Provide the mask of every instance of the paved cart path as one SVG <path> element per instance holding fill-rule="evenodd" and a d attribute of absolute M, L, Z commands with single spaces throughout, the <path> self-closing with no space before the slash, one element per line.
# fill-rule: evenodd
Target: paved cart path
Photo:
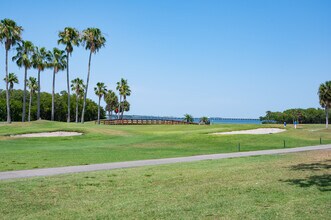
<path fill-rule="evenodd" d="M 27 170 L 10 171 L 0 172 L 0 180 L 20 178 L 36 177 L 43 176 L 49 176 L 63 174 L 67 174 L 74 173 L 116 169 L 137 167 L 155 165 L 167 164 L 198 161 L 241 157 L 264 155 L 279 154 L 290 153 L 307 151 L 316 150 L 324 150 L 328 149 L 331 150 L 331 144 L 327 145 L 311 146 L 303 147 L 283 149 L 265 150 L 258 151 L 240 152 L 230 153 L 214 154 L 193 156 L 159 159 L 143 160 L 123 162 L 118 162 L 98 164 L 86 165 L 73 166 L 50 168 L 43 168 L 39 169 Z"/>

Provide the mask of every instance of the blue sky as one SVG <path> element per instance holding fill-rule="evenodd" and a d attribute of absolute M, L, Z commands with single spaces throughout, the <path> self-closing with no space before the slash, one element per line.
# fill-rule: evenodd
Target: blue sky
<path fill-rule="evenodd" d="M 92 57 L 91 77 L 88 98 L 98 99 L 93 92 L 93 88 L 98 81 L 105 82 L 110 89 L 115 89 L 115 84 L 121 77 L 126 78 L 131 86 L 132 94 L 129 98 L 131 105 L 130 114 L 173 116 L 181 116 L 187 112 L 194 116 L 247 117 L 259 117 L 268 110 L 279 111 L 289 108 L 297 108 L 318 107 L 317 89 L 320 83 L 331 79 L 331 1 L 278 0 L 242 1 L 237 0 L 155 1 L 97 1 L 60 0 L 54 1 L 1 1 L 0 19 L 11 18 L 24 28 L 23 39 L 32 41 L 36 46 L 44 46 L 51 49 L 57 45 L 58 32 L 68 25 L 81 30 L 88 27 L 99 27 L 107 38 L 107 44 L 99 53 Z M 71 79 L 81 77 L 86 81 L 88 53 L 82 47 L 74 49 L 70 65 Z M 51 91 L 52 71 L 44 71 L 42 78 L 42 91 Z M 56 91 L 66 90 L 65 71 L 57 74 Z M 4 78 L 4 46 L 0 47 L 0 78 Z M 17 74 L 23 82 L 23 69 L 18 69 L 14 63 L 10 62 L 9 71 Z M 29 70 L 29 76 L 36 76 L 36 70 Z M 4 88 L 4 82 L 0 81 L 0 88 Z M 14 55 L 15 51 L 11 51 L 10 56 Z M 17 88 L 23 88 L 21 83 Z"/>

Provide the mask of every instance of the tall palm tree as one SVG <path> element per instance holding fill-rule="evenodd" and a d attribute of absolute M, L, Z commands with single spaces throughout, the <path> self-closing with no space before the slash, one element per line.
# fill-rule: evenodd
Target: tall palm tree
<path fill-rule="evenodd" d="M 105 84 L 102 82 L 98 82 L 96 87 L 94 89 L 95 93 L 98 97 L 99 98 L 98 101 L 98 124 L 100 124 L 100 101 L 102 97 L 106 94 L 107 90 Z"/>
<path fill-rule="evenodd" d="M 109 91 L 105 94 L 104 98 L 104 102 L 105 101 L 107 105 L 106 106 L 106 110 L 107 110 L 111 120 L 112 116 L 112 112 L 118 107 L 118 98 L 115 92 L 111 90 L 107 90 Z"/>
<path fill-rule="evenodd" d="M 35 46 L 35 50 L 32 56 L 32 62 L 33 68 L 37 69 L 38 71 L 38 85 L 37 106 L 37 120 L 41 119 L 40 118 L 40 87 L 41 89 L 40 82 L 40 75 L 41 71 L 44 71 L 46 67 L 47 67 L 50 60 L 50 51 L 47 51 L 45 47 L 40 48 L 36 47 Z"/>
<path fill-rule="evenodd" d="M 66 49 L 67 55 L 67 61 L 66 59 L 67 65 L 67 85 L 68 101 L 68 105 L 67 112 L 68 110 L 67 121 L 69 124 L 70 120 L 70 90 L 69 64 L 69 54 L 71 57 L 71 55 L 73 51 L 73 46 L 79 46 L 80 40 L 80 36 L 79 31 L 74 28 L 69 27 L 65 27 L 63 31 L 62 32 L 60 31 L 58 35 L 60 39 L 58 40 L 58 44 L 62 44 L 66 46 L 65 51 Z"/>
<path fill-rule="evenodd" d="M 53 50 L 51 54 L 50 55 L 50 62 L 49 67 L 53 68 L 53 75 L 52 94 L 52 105 L 51 116 L 51 120 L 54 121 L 55 108 L 54 104 L 55 100 L 55 76 L 60 70 L 64 70 L 65 69 L 67 64 L 66 62 L 66 58 L 65 51 L 57 48 L 53 48 Z"/>
<path fill-rule="evenodd" d="M 14 85 L 14 84 L 18 84 L 19 82 L 19 81 L 16 74 L 14 73 L 9 73 L 8 77 L 9 91 L 9 95 L 11 90 L 12 92 Z M 4 80 L 6 82 L 7 82 L 5 77 Z"/>
<path fill-rule="evenodd" d="M 16 22 L 10 19 L 4 19 L 0 21 L 0 42 L 5 45 L 5 79 L 8 79 L 8 52 L 11 48 L 11 47 L 16 45 L 18 43 L 17 42 L 21 41 L 21 34 L 23 30 L 23 28 L 22 27 L 17 25 Z M 7 118 L 7 123 L 11 123 L 10 106 L 10 98 L 8 84 L 8 80 L 6 80 L 6 98 Z"/>
<path fill-rule="evenodd" d="M 27 83 L 28 88 L 29 86 L 30 94 L 29 105 L 28 116 L 28 120 L 30 123 L 31 117 L 31 111 L 32 99 L 33 95 L 38 88 L 38 86 L 37 79 L 34 77 L 29 77 L 29 79 Z"/>
<path fill-rule="evenodd" d="M 121 82 L 122 84 L 122 80 L 124 80 L 122 77 L 121 81 L 120 81 L 116 83 L 117 87 L 116 85 L 116 90 L 118 90 L 119 94 L 119 101 L 117 110 L 119 110 L 115 113 L 117 113 L 117 119 L 121 118 L 120 117 L 120 110 L 122 99 L 121 86 L 122 88 L 121 84 L 122 86 Z"/>
<path fill-rule="evenodd" d="M 16 61 L 16 63 L 19 67 L 23 67 L 24 65 L 24 86 L 23 101 L 23 105 L 22 122 L 25 122 L 26 110 L 26 95 L 27 77 L 27 73 L 28 69 L 30 69 L 32 65 L 32 61 L 31 57 L 34 51 L 34 46 L 32 42 L 28 41 L 23 41 L 20 43 L 18 43 L 18 47 L 16 48 L 17 54 L 11 59 L 14 61 Z"/>
<path fill-rule="evenodd" d="M 318 92 L 320 104 L 324 109 L 325 107 L 326 119 L 326 128 L 328 128 L 328 125 L 329 111 L 331 107 L 331 81 L 326 81 L 326 82 L 321 84 L 319 87 Z"/>
<path fill-rule="evenodd" d="M 124 104 L 126 100 L 126 97 L 131 95 L 131 91 L 126 79 L 121 78 L 121 79 L 118 83 L 117 81 L 117 85 L 116 89 L 119 91 L 120 98 L 119 107 L 118 109 L 122 109 L 121 114 L 121 119 L 123 119 L 124 109 Z M 123 98 L 123 103 L 122 100 L 122 96 Z M 119 119 L 119 114 L 118 117 Z"/>
<path fill-rule="evenodd" d="M 71 81 L 71 84 L 72 82 L 71 87 L 72 91 L 75 92 L 76 96 L 76 109 L 75 122 L 78 123 L 78 104 L 79 100 L 84 94 L 84 86 L 85 88 L 83 80 L 79 78 L 77 78 Z"/>
<path fill-rule="evenodd" d="M 106 39 L 105 38 L 101 32 L 101 30 L 97 28 L 88 28 L 84 30 L 83 29 L 82 37 L 81 39 L 85 47 L 85 49 L 90 51 L 89 57 L 88 68 L 87 78 L 85 90 L 83 105 L 82 114 L 82 118 L 81 122 L 84 123 L 84 118 L 86 103 L 88 88 L 90 73 L 91 58 L 92 54 L 98 52 L 101 48 L 105 46 Z"/>

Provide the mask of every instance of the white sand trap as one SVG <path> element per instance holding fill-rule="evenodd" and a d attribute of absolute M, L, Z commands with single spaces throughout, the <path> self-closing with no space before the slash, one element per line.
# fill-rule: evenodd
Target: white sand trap
<path fill-rule="evenodd" d="M 35 137 L 62 137 L 73 136 L 77 136 L 82 135 L 82 133 L 76 132 L 56 131 L 58 132 L 51 132 L 33 133 L 27 134 L 15 135 L 11 135 L 11 137 L 22 137 L 26 138 Z"/>
<path fill-rule="evenodd" d="M 286 131 L 285 129 L 273 128 L 257 128 L 259 129 L 245 130 L 237 131 L 225 132 L 221 132 L 215 133 L 213 134 L 224 135 L 242 134 L 255 134 L 253 135 L 262 134 L 269 134 L 278 133 Z"/>

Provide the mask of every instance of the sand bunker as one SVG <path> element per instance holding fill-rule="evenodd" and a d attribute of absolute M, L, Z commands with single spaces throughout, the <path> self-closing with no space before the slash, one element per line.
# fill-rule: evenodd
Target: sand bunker
<path fill-rule="evenodd" d="M 33 137 L 62 137 L 73 136 L 77 136 L 82 135 L 82 133 L 76 132 L 56 131 L 58 132 L 50 132 L 34 133 L 27 134 L 15 135 L 11 135 L 11 137 L 22 137 L 26 138 Z"/>
<path fill-rule="evenodd" d="M 278 133 L 286 131 L 285 129 L 273 128 L 259 128 L 257 129 L 247 130 L 235 131 L 227 132 L 223 132 L 213 133 L 216 134 L 221 135 L 225 135 L 242 134 L 269 134 Z"/>

